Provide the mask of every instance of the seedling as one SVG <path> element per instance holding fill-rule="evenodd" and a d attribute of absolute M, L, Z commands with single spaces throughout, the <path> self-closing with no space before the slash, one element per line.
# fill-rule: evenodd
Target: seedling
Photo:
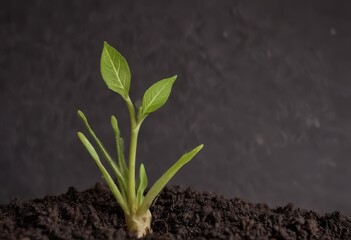
<path fill-rule="evenodd" d="M 111 123 L 115 137 L 118 161 L 115 161 L 107 151 L 90 126 L 87 119 L 82 111 L 78 110 L 78 115 L 83 121 L 88 131 L 95 142 L 99 150 L 111 168 L 117 179 L 117 186 L 110 175 L 101 162 L 100 158 L 93 146 L 83 133 L 78 132 L 78 136 L 81 141 L 97 164 L 111 191 L 120 206 L 124 212 L 127 229 L 138 237 L 142 237 L 151 231 L 151 213 L 149 209 L 156 197 L 164 187 L 180 168 L 190 161 L 202 148 L 202 144 L 185 154 L 159 178 L 144 196 L 144 192 L 148 184 L 148 179 L 144 165 L 140 163 L 138 185 L 136 185 L 136 178 L 135 174 L 136 162 L 136 155 L 138 135 L 141 125 L 146 118 L 165 104 L 169 97 L 173 84 L 178 76 L 175 76 L 161 80 L 152 85 L 145 93 L 143 97 L 141 106 L 136 110 L 129 95 L 131 76 L 128 64 L 124 57 L 115 49 L 105 42 L 102 53 L 100 66 L 102 77 L 108 88 L 122 96 L 127 106 L 130 117 L 131 134 L 130 139 L 128 167 L 125 159 L 123 149 L 123 142 L 117 120 L 115 116 L 111 115 Z"/>

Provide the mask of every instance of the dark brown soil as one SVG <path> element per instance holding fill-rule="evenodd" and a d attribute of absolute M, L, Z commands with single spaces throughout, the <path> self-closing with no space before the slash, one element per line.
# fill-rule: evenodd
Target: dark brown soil
<path fill-rule="evenodd" d="M 197 192 L 191 189 L 176 186 L 164 189 L 152 209 L 153 219 L 152 227 L 154 232 L 146 239 L 187 239 L 191 238 L 198 239 L 351 239 L 351 219 L 337 212 L 322 216 L 313 211 L 301 210 L 292 204 L 274 209 L 270 209 L 264 204 L 252 204 L 237 198 L 229 199 L 216 194 L 205 192 Z M 67 193 L 59 196 L 48 196 L 43 199 L 22 202 L 16 200 L 9 204 L 0 206 L 0 239 L 127 239 L 133 238 L 124 231 L 124 224 L 123 213 L 106 187 L 98 183 L 94 188 L 81 192 L 73 188 L 69 189 Z"/>

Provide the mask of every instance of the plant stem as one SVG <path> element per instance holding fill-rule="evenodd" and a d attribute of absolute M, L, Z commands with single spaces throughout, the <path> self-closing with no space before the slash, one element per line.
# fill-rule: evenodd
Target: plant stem
<path fill-rule="evenodd" d="M 133 214 L 136 210 L 136 206 L 135 179 L 135 175 L 136 155 L 137 143 L 138 135 L 140 127 L 140 124 L 137 124 L 135 117 L 135 109 L 133 104 L 131 100 L 128 95 L 128 97 L 126 101 L 130 116 L 131 132 L 130 139 L 129 164 L 129 175 L 127 191 L 128 202 L 131 214 Z"/>
<path fill-rule="evenodd" d="M 130 116 L 130 120 L 131 128 L 132 129 L 136 126 L 135 109 L 133 104 L 129 96 L 125 99 L 127 105 Z"/>

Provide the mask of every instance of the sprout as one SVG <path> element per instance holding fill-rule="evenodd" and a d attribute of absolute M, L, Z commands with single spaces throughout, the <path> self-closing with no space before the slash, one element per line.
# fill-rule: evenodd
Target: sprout
<path fill-rule="evenodd" d="M 82 111 L 78 110 L 78 115 L 82 120 L 101 153 L 111 168 L 117 180 L 117 186 L 110 175 L 101 162 L 100 158 L 92 144 L 83 133 L 78 132 L 78 136 L 81 141 L 97 164 L 111 191 L 124 213 L 128 231 L 133 233 L 138 237 L 142 237 L 151 231 L 151 213 L 149 209 L 156 197 L 178 170 L 187 163 L 202 149 L 203 145 L 199 145 L 191 151 L 185 154 L 155 182 L 144 197 L 144 192 L 148 185 L 148 181 L 146 171 L 144 165 L 140 163 L 139 172 L 139 181 L 137 187 L 135 174 L 136 162 L 136 155 L 138 135 L 141 125 L 148 115 L 157 110 L 165 104 L 169 97 L 173 84 L 178 76 L 175 76 L 164 79 L 152 85 L 144 94 L 141 105 L 136 116 L 136 111 L 129 95 L 131 76 L 128 64 L 124 57 L 115 49 L 105 42 L 101 58 L 101 71 L 102 77 L 108 88 L 122 96 L 127 106 L 130 116 L 131 133 L 128 166 L 125 160 L 123 150 L 123 140 L 121 136 L 116 117 L 111 115 L 111 123 L 115 137 L 117 153 L 117 161 L 115 161 L 107 151 L 90 126 L 87 119 Z"/>

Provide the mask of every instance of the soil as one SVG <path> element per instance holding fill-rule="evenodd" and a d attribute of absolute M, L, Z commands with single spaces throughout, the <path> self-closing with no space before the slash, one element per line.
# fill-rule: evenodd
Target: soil
<path fill-rule="evenodd" d="M 186 187 L 175 186 L 165 188 L 151 209 L 153 216 L 152 228 L 154 232 L 145 239 L 283 239 L 351 239 L 351 219 L 338 212 L 328 213 L 324 215 L 320 215 L 313 211 L 303 210 L 296 207 L 292 204 L 282 207 L 271 209 L 265 204 L 253 204 L 237 198 L 231 199 L 209 192 L 199 192 Z M 23 202 L 15 200 L 6 205 L 0 205 L 0 239 L 133 239 L 133 237 L 125 232 L 123 214 L 107 187 L 99 183 L 94 188 L 81 192 L 72 187 L 66 193 L 59 196 L 48 196 L 42 199 L 37 199 Z"/>

